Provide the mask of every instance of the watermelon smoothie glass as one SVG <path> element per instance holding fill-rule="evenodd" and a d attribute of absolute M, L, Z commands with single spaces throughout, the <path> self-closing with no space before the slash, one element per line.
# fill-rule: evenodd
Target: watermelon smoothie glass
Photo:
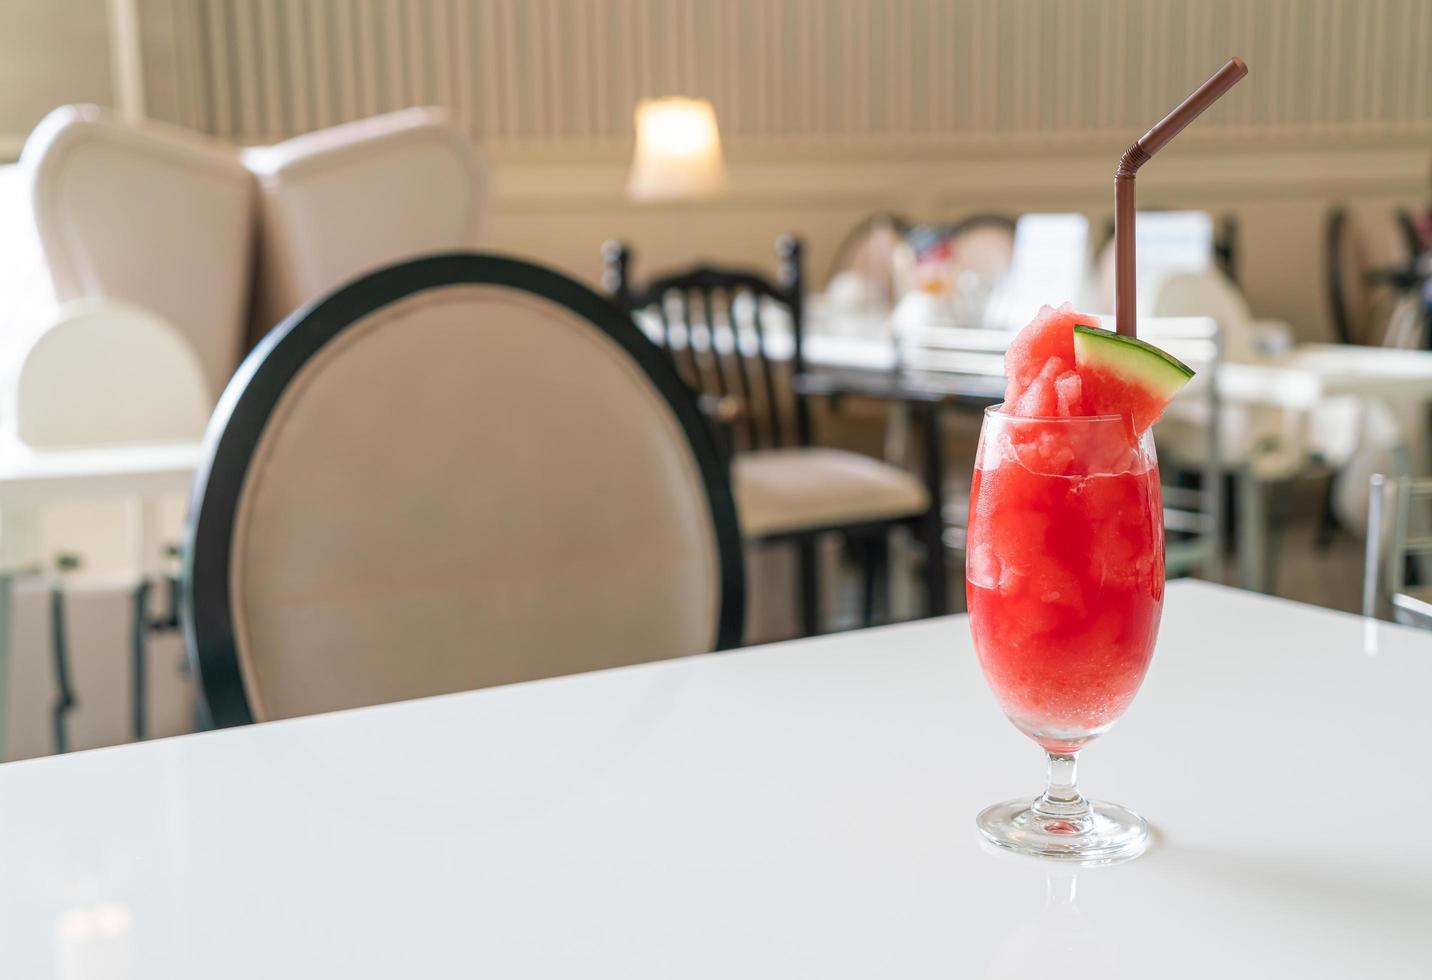
<path fill-rule="evenodd" d="M 1106 416 L 1054 419 L 1020 418 L 995 409 L 986 414 L 972 488 L 968 543 L 967 598 L 975 644 L 985 676 L 1010 722 L 1050 753 L 1074 753 L 1121 717 L 1140 687 L 1152 656 L 1164 595 L 1164 559 L 1161 493 L 1151 436 L 1133 440 L 1128 417 Z"/>
<path fill-rule="evenodd" d="M 1078 751 L 1119 719 L 1139 689 L 1152 655 L 1164 594 L 1163 520 L 1157 464 L 1149 429 L 1193 373 L 1184 363 L 1136 337 L 1135 173 L 1165 145 L 1247 74 L 1247 66 L 1235 56 L 1125 151 L 1115 172 L 1115 333 L 1070 306 L 1043 309 L 1014 339 L 1005 356 L 1006 400 L 985 415 L 973 481 L 967 544 L 967 592 L 973 640 L 986 677 L 1010 721 L 1044 748 L 1050 764 L 1046 791 L 1031 802 L 1016 799 L 981 811 L 976 822 L 988 842 L 1023 853 L 1098 864 L 1139 855 L 1148 843 L 1148 826 L 1141 816 L 1119 805 L 1085 800 L 1075 784 Z"/>
<path fill-rule="evenodd" d="M 1150 433 L 1135 438 L 1129 416 L 1025 418 L 1007 414 L 1000 405 L 986 412 L 973 480 L 968 533 L 967 598 L 973 641 L 985 676 L 1008 720 L 1047 751 L 1049 782 L 1041 797 L 1001 803 L 982 812 L 977 820 L 984 835 L 995 844 L 1028 853 L 1096 862 L 1140 854 L 1147 838 L 1147 825 L 1137 813 L 1113 804 L 1085 800 L 1075 783 L 1076 755 L 1089 741 L 1108 730 L 1130 705 L 1144 678 L 1154 650 L 1164 595 L 1163 517 L 1157 465 Z"/>
<path fill-rule="evenodd" d="M 982 811 L 977 822 L 987 840 L 1015 851 L 1096 863 L 1134 856 L 1146 846 L 1147 824 L 1124 806 L 1085 800 L 1074 783 L 1077 754 L 1089 741 L 1108 730 L 1130 705 L 1149 669 L 1165 595 L 1162 494 L 1150 426 L 1192 373 L 1185 365 L 1145 343 L 1097 327 L 1097 319 L 1068 307 L 1045 308 L 1014 340 L 1006 355 L 1007 401 L 986 411 L 973 476 L 967 543 L 967 598 L 972 635 L 983 673 L 1008 719 L 1048 755 L 1049 783 L 1040 798 L 1003 803 Z"/>

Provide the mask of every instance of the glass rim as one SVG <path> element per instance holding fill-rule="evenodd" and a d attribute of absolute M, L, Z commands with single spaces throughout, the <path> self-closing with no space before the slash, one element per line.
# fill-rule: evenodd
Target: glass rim
<path fill-rule="evenodd" d="M 985 408 L 983 414 L 987 416 L 994 416 L 1007 420 L 1047 423 L 1104 422 L 1114 422 L 1119 421 L 1132 422 L 1132 416 L 1128 414 L 1107 414 L 1083 416 L 1021 416 L 1003 411 L 1006 402 L 1001 402 Z"/>

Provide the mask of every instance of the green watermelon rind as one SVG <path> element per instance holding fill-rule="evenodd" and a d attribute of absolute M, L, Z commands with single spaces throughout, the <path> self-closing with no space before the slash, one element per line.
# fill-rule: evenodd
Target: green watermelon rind
<path fill-rule="evenodd" d="M 1083 324 L 1074 324 L 1075 363 L 1080 366 L 1102 367 L 1152 390 L 1165 399 L 1169 399 L 1193 377 L 1195 372 L 1182 362 L 1155 346 L 1139 339 L 1118 334 L 1108 330 Z"/>

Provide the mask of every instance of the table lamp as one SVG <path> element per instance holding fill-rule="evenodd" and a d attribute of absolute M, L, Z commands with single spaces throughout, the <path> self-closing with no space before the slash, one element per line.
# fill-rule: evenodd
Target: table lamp
<path fill-rule="evenodd" d="M 627 195 L 636 201 L 663 202 L 689 200 L 713 196 L 725 188 L 726 177 L 716 117 L 712 104 L 708 100 L 680 97 L 641 100 L 635 110 L 636 146 L 627 186 Z"/>

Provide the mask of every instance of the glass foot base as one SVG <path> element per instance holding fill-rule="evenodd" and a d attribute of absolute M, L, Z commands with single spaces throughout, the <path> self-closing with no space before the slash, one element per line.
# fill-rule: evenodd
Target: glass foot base
<path fill-rule="evenodd" d="M 1004 802 L 987 808 L 978 815 L 976 822 L 984 838 L 996 846 L 1023 854 L 1085 864 L 1102 864 L 1131 859 L 1143 853 L 1149 842 L 1148 824 L 1138 813 L 1116 804 L 1091 800 L 1078 814 L 1059 815 L 1036 810 L 1038 802 L 1026 799 Z"/>

